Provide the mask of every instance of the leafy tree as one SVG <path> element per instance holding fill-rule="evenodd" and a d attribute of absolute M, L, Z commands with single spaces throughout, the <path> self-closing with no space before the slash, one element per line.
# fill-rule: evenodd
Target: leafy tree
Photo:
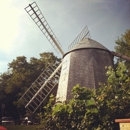
<path fill-rule="evenodd" d="M 130 48 L 130 30 L 127 30 L 124 35 L 123 34 L 121 38 L 117 38 L 119 39 L 116 41 L 117 46 L 115 46 L 116 51 L 127 56 L 130 56 L 130 50 L 129 52 Z"/>
<path fill-rule="evenodd" d="M 97 99 L 100 106 L 100 114 L 102 121 L 101 125 L 103 129 L 104 128 L 115 129 L 116 126 L 115 125 L 114 120 L 120 118 L 129 118 L 130 114 L 129 101 L 130 103 L 130 77 L 128 73 L 127 69 L 124 63 L 120 62 L 119 62 L 117 67 L 114 70 L 112 67 L 108 67 L 107 75 L 108 77 L 107 84 L 102 84 L 98 91 L 97 92 Z"/>
<path fill-rule="evenodd" d="M 53 96 L 51 96 L 50 101 L 45 108 L 45 112 L 42 118 L 43 118 L 42 121 L 44 129 L 56 130 L 60 130 L 64 129 L 69 130 L 76 130 L 74 129 L 81 130 L 105 130 L 106 128 L 109 130 L 116 130 L 117 127 L 115 123 L 115 119 L 120 118 L 128 118 L 130 115 L 130 109 L 129 105 L 130 99 L 130 77 L 128 74 L 128 72 L 124 63 L 119 63 L 116 69 L 115 70 L 111 67 L 107 67 L 108 71 L 107 70 L 108 81 L 107 79 L 107 84 L 101 84 L 100 88 L 96 90 L 84 87 L 80 87 L 79 85 L 74 86 L 72 90 L 73 98 L 69 101 L 61 103 L 56 104 L 54 105 L 55 100 Z"/>
<path fill-rule="evenodd" d="M 1 99 L 5 99 L 7 96 L 5 89 L 7 85 L 7 81 L 11 76 L 9 72 L 6 72 L 0 75 L 0 100 L 2 104 L 3 100 Z"/>
<path fill-rule="evenodd" d="M 34 57 L 30 58 L 30 62 L 29 60 L 28 62 L 25 56 L 21 56 L 17 57 L 12 62 L 8 64 L 9 68 L 9 71 L 0 75 L 0 101 L 1 105 L 3 102 L 5 105 L 5 110 L 4 115 L 12 116 L 15 118 L 20 118 L 18 117 L 24 115 L 25 111 L 25 109 L 23 105 L 19 101 L 19 99 L 23 94 L 31 85 L 35 80 L 45 69 L 49 64 L 58 64 L 60 61 L 60 59 L 55 56 L 54 55 L 53 53 L 45 52 L 46 53 L 41 53 L 39 59 Z"/>
<path fill-rule="evenodd" d="M 115 48 L 116 52 L 117 52 L 123 55 L 130 57 L 130 30 L 127 30 L 124 35 L 123 34 L 121 38 L 117 38 L 119 39 L 116 41 L 117 46 L 115 46 Z M 125 61 L 125 63 L 130 73 L 130 62 L 129 61 Z M 122 59 L 119 58 L 120 62 Z"/>

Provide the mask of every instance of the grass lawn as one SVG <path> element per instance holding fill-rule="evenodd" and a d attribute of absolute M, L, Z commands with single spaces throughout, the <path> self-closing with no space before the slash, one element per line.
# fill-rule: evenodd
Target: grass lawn
<path fill-rule="evenodd" d="M 4 125 L 5 128 L 7 128 L 7 130 L 41 130 L 43 129 L 39 129 L 42 127 L 39 125 Z"/>

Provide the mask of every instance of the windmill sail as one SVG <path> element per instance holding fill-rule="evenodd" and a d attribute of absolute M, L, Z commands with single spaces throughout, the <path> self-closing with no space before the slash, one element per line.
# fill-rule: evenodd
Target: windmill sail
<path fill-rule="evenodd" d="M 79 43 L 79 41 L 83 40 L 85 38 L 90 38 L 91 37 L 88 29 L 87 26 L 81 31 L 81 32 L 70 45 L 68 48 L 70 50 L 75 44 Z"/>
<path fill-rule="evenodd" d="M 28 4 L 30 5 L 25 8 L 26 11 L 30 16 L 42 32 L 51 44 L 56 51 L 62 53 L 60 54 L 64 55 L 64 53 L 62 49 L 61 50 L 61 46 L 60 43 L 50 27 L 48 23 L 43 15 L 41 11 L 37 5 L 36 2 L 31 3 L 33 4 Z"/>
<path fill-rule="evenodd" d="M 60 75 L 61 68 L 62 62 L 58 67 L 54 65 L 53 66 L 49 66 L 35 81 L 30 87 L 24 94 L 21 98 L 24 104 L 27 109 L 34 113 L 42 104 L 46 99 L 52 91 L 58 84 L 59 79 Z"/>

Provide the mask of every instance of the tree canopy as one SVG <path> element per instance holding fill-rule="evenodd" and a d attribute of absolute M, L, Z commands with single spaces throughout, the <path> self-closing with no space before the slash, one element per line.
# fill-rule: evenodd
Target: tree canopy
<path fill-rule="evenodd" d="M 60 59 L 55 56 L 54 55 L 53 53 L 45 52 L 40 54 L 40 58 L 39 59 L 34 57 L 30 58 L 30 61 L 27 61 L 27 59 L 25 56 L 21 56 L 17 57 L 12 62 L 8 64 L 9 68 L 10 69 L 6 72 L 0 75 L 0 104 L 5 104 L 5 108 L 4 115 L 7 116 L 5 115 L 10 116 L 8 115 L 15 117 L 13 118 L 18 118 L 24 114 L 24 106 L 18 102 L 19 99 L 23 94 L 31 85 L 35 80 L 45 69 L 49 64 L 56 64 L 60 62 Z"/>
<path fill-rule="evenodd" d="M 124 33 L 126 34 L 121 35 L 120 39 L 119 36 L 117 40 L 116 39 L 116 43 L 117 45 L 115 47 L 116 52 L 117 52 L 123 55 L 130 57 L 130 30 L 128 30 Z M 130 62 L 129 61 L 125 61 L 125 63 L 130 73 Z M 121 61 L 123 60 L 119 58 L 119 61 Z"/>
<path fill-rule="evenodd" d="M 118 40 L 116 40 L 117 47 L 116 45 L 115 47 L 116 52 L 118 52 L 127 56 L 130 56 L 130 50 L 129 52 L 130 48 L 130 30 L 127 30 L 124 35 L 123 34 L 121 38 L 118 37 Z"/>

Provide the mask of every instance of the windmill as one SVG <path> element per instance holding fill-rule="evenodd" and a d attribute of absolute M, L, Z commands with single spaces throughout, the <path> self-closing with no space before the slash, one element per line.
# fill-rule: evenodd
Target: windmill
<path fill-rule="evenodd" d="M 108 66 L 113 66 L 113 54 L 106 48 L 99 43 L 91 39 L 90 36 L 87 26 L 86 26 L 71 44 L 69 47 L 69 51 L 66 53 L 64 53 L 58 40 L 47 22 L 41 11 L 35 1 L 34 3 L 28 5 L 25 9 L 26 11 L 36 24 L 41 31 L 45 36 L 54 48 L 56 51 L 61 53 L 63 57 L 62 61 L 58 66 L 56 65 L 51 65 L 45 70 L 41 74 L 23 95 L 20 99 L 24 100 L 25 107 L 34 113 L 42 104 L 46 99 L 49 95 L 55 88 L 58 84 L 57 96 L 56 94 L 57 101 L 61 102 L 67 100 L 71 99 L 71 90 L 74 85 L 79 84 L 82 86 L 86 86 L 88 87 L 95 88 L 99 87 L 97 82 L 105 82 L 107 78 L 105 75 L 106 69 L 103 67 Z"/>

